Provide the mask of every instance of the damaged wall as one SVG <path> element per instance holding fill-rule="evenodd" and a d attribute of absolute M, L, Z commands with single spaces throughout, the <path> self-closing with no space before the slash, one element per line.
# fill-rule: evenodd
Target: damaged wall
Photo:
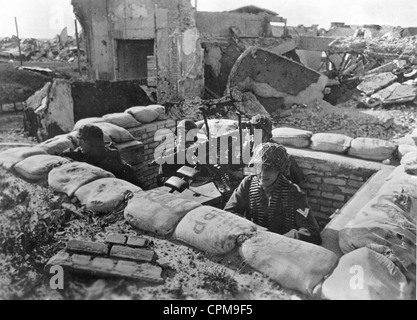
<path fill-rule="evenodd" d="M 239 58 L 230 74 L 227 91 L 229 92 L 235 88 L 242 92 L 249 91 L 253 92 L 257 97 L 265 99 L 276 99 L 276 105 L 278 106 L 283 104 L 288 107 L 294 104 L 307 104 L 324 98 L 323 92 L 328 82 L 328 78 L 311 69 L 291 60 L 263 49 L 254 47 L 247 49 Z M 272 112 L 277 110 L 267 110 Z"/>
<path fill-rule="evenodd" d="M 271 26 L 271 22 L 284 22 L 286 19 L 263 12 L 255 14 L 238 12 L 197 12 L 196 17 L 196 23 L 202 37 L 202 44 L 205 54 L 204 60 L 205 76 L 205 86 L 214 97 L 221 97 L 225 92 L 229 75 L 234 65 L 241 54 L 250 47 L 256 46 L 270 50 L 281 54 L 285 54 L 295 49 L 292 41 L 287 41 L 282 38 L 273 37 Z"/>
<path fill-rule="evenodd" d="M 85 118 L 94 117 L 101 117 L 107 114 L 122 112 L 133 106 L 145 106 L 153 103 L 142 88 L 143 82 L 139 80 L 133 80 L 131 81 L 112 81 L 114 82 L 104 81 L 86 82 L 76 81 L 71 84 L 73 102 L 73 115 L 75 122 Z"/>
<path fill-rule="evenodd" d="M 101 80 L 112 80 L 125 78 L 120 65 L 121 61 L 129 61 L 135 53 L 120 49 L 125 43 L 124 41 L 145 41 L 153 40 L 154 46 L 153 50 L 157 73 L 157 95 L 159 103 L 174 101 L 192 96 L 201 96 L 204 86 L 203 54 L 201 48 L 199 33 L 194 20 L 195 12 L 189 0 L 111 0 L 105 1 L 83 0 L 72 0 L 74 11 L 87 36 L 87 50 L 92 76 Z M 143 64 L 144 69 L 149 67 Z"/>

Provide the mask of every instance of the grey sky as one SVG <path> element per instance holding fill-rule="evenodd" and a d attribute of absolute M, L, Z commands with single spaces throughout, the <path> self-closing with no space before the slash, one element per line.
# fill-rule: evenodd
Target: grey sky
<path fill-rule="evenodd" d="M 356 25 L 367 24 L 377 24 L 407 27 L 412 26 L 417 26 L 417 0 L 411 0 L 226 0 L 198 0 L 198 10 L 203 11 L 225 11 L 251 4 L 271 10 L 288 19 L 288 25 L 295 26 L 301 24 L 308 26 L 318 24 L 326 29 L 330 27 L 330 22 L 343 22 Z M 57 34 L 67 25 L 70 35 L 74 35 L 74 17 L 70 0 L 0 0 L 0 37 L 15 35 L 14 16 L 18 18 L 20 33 L 21 37 L 51 38 Z"/>

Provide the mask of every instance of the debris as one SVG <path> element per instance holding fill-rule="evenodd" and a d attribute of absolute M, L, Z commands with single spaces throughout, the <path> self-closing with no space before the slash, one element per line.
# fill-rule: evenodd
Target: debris
<path fill-rule="evenodd" d="M 368 96 L 384 88 L 385 88 L 394 82 L 397 78 L 397 77 L 390 72 L 384 72 L 386 73 L 381 73 L 374 75 L 369 75 L 365 77 L 364 78 L 362 82 L 357 88 Z"/>
<path fill-rule="evenodd" d="M 373 98 L 381 100 L 384 105 L 399 104 L 408 102 L 413 101 L 417 98 L 417 86 L 412 85 L 401 84 L 397 82 L 384 89 L 379 91 L 371 96 Z"/>

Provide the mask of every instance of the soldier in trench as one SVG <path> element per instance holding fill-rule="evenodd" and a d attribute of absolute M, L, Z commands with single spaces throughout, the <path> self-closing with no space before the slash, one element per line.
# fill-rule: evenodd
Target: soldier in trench
<path fill-rule="evenodd" d="M 275 142 L 272 140 L 273 134 L 272 135 L 273 126 L 271 120 L 267 117 L 263 115 L 257 115 L 251 118 L 250 123 L 255 130 L 257 129 L 262 130 L 262 143 Z M 290 181 L 298 185 L 302 184 L 305 180 L 304 174 L 293 157 L 288 155 L 290 163 L 290 168 L 289 172 L 286 176 Z M 252 141 L 250 148 L 252 150 L 254 146 Z M 248 146 L 243 146 L 246 147 Z"/>
<path fill-rule="evenodd" d="M 85 162 L 112 173 L 118 178 L 129 182 L 143 189 L 143 185 L 132 166 L 130 166 L 127 162 L 123 160 L 118 149 L 112 144 L 106 145 L 104 142 L 103 133 L 101 129 L 93 125 L 86 125 L 80 129 L 78 134 L 79 142 L 79 147 L 74 150 L 70 149 L 64 151 L 61 156 L 69 158 L 75 161 Z"/>
<path fill-rule="evenodd" d="M 235 191 L 229 200 L 224 209 L 225 210 L 246 218 L 258 225 L 266 228 L 270 231 L 292 238 L 320 245 L 321 241 L 320 233 L 318 224 L 308 204 L 306 196 L 297 185 L 291 182 L 288 178 L 290 167 L 290 160 L 287 151 L 282 145 L 275 143 L 268 142 L 260 145 L 256 148 L 251 163 L 255 169 L 256 175 L 246 177 Z"/>

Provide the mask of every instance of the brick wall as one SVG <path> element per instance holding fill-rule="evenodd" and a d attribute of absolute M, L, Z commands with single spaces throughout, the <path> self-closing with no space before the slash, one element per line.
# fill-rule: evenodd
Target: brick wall
<path fill-rule="evenodd" d="M 151 189 L 157 187 L 155 178 L 158 172 L 159 167 L 148 167 L 148 163 L 152 162 L 154 159 L 154 153 L 155 149 L 159 146 L 160 142 L 155 142 L 154 139 L 155 134 L 159 129 L 167 128 L 175 132 L 176 125 L 176 121 L 170 120 L 164 121 L 159 121 L 144 125 L 140 127 L 131 129 L 129 131 L 137 140 L 143 143 L 143 155 L 141 159 L 143 159 L 141 162 L 133 165 L 134 168 L 143 182 L 145 187 Z"/>
<path fill-rule="evenodd" d="M 288 151 L 296 160 L 306 177 L 306 182 L 300 186 L 307 195 L 310 205 L 314 212 L 321 227 L 323 227 L 329 222 L 330 218 L 337 210 L 342 208 L 373 175 L 386 166 L 378 163 L 355 159 L 343 156 L 307 150 L 286 148 Z"/>

